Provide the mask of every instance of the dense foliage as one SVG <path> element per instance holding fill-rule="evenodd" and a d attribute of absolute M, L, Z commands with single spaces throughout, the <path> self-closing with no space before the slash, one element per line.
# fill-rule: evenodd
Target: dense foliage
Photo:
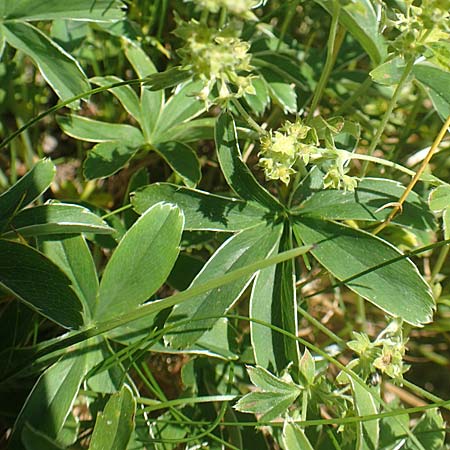
<path fill-rule="evenodd" d="M 450 274 L 448 260 L 450 237 L 450 167 L 448 131 L 450 123 L 450 0 L 262 0 L 46 0 L 0 0 L 0 333 L 2 340 L 0 372 L 0 446 L 14 449 L 192 449 L 377 450 L 445 448 L 445 417 L 449 418 Z"/>

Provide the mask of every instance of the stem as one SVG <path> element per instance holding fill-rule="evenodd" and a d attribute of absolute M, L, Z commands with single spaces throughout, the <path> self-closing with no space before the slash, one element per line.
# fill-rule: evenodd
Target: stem
<path fill-rule="evenodd" d="M 302 400 L 301 415 L 301 419 L 302 421 L 306 421 L 307 417 L 308 397 L 308 390 L 306 389 L 304 389 L 302 393 Z"/>
<path fill-rule="evenodd" d="M 263 135 L 267 134 L 267 131 L 260 126 L 247 112 L 245 109 L 237 99 L 233 98 L 232 97 L 231 101 L 241 115 L 250 126 L 261 135 Z"/>
<path fill-rule="evenodd" d="M 411 58 L 406 65 L 399 82 L 396 87 L 392 97 L 389 103 L 386 111 L 382 118 L 381 122 L 373 139 L 367 153 L 371 157 L 379 143 L 386 126 L 394 108 L 396 106 L 398 98 L 405 83 L 412 70 L 415 60 L 414 58 Z M 365 162 L 362 167 L 361 173 L 361 177 L 365 177 L 368 167 L 368 162 Z"/>
<path fill-rule="evenodd" d="M 336 115 L 339 116 L 343 114 L 357 99 L 362 97 L 371 85 L 372 84 L 372 80 L 370 76 L 364 80 L 364 81 L 340 107 L 336 112 Z"/>
<path fill-rule="evenodd" d="M 300 0 L 292 0 L 292 4 L 289 8 L 282 25 L 276 49 L 276 52 L 278 52 L 280 48 L 285 35 L 286 35 L 287 30 L 292 19 L 295 14 L 296 9 L 298 4 L 299 4 Z"/>
<path fill-rule="evenodd" d="M 354 159 L 372 162 L 389 167 L 393 168 L 406 174 L 414 177 L 417 173 L 399 164 L 380 158 L 372 156 L 362 154 L 358 154 L 349 152 L 343 150 L 339 150 L 340 152 L 344 152 L 347 159 Z M 441 180 L 437 177 L 427 174 L 422 177 L 423 173 L 419 178 L 423 181 L 431 182 L 436 185 L 446 184 Z"/>
<path fill-rule="evenodd" d="M 345 33 L 344 29 L 341 29 L 337 35 L 337 33 L 340 8 L 340 3 L 336 0 L 333 1 L 332 19 L 327 46 L 327 53 L 325 65 L 317 86 L 306 121 L 306 124 L 310 122 L 317 107 L 322 97 L 338 52 L 343 41 Z"/>
<path fill-rule="evenodd" d="M 132 204 L 128 204 L 106 214 L 100 217 L 103 221 L 104 219 L 122 212 L 131 208 L 132 208 Z"/>
<path fill-rule="evenodd" d="M 47 116 L 67 106 L 75 101 L 83 99 L 85 97 L 98 93 L 103 92 L 116 87 L 139 84 L 149 81 L 145 78 L 138 78 L 130 80 L 118 82 L 107 85 L 89 90 L 61 102 L 46 110 L 39 114 L 12 133 L 2 141 L 0 143 L 0 149 L 1 149 L 10 143 L 14 139 L 26 130 Z"/>
<path fill-rule="evenodd" d="M 433 268 L 430 278 L 430 284 L 433 285 L 435 281 L 436 277 L 440 272 L 445 262 L 448 255 L 450 249 L 450 245 L 446 245 L 446 246 L 441 248 L 438 258 Z"/>
<path fill-rule="evenodd" d="M 440 144 L 450 126 L 450 116 L 449 116 L 440 131 L 433 143 L 424 160 L 416 173 L 401 197 L 385 221 L 380 224 L 374 231 L 374 235 L 378 233 L 385 228 L 402 208 L 402 206 L 407 197 L 419 180 L 422 174 L 425 170 L 432 157 Z"/>

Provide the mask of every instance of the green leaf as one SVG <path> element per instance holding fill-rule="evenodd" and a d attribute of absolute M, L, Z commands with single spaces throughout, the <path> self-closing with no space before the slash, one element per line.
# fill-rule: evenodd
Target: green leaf
<path fill-rule="evenodd" d="M 26 450 L 65 450 L 66 447 L 64 447 L 55 440 L 31 426 L 29 423 L 25 423 L 21 435 L 21 439 L 24 446 Z"/>
<path fill-rule="evenodd" d="M 413 66 L 413 73 L 418 81 L 425 85 L 436 110 L 439 114 L 444 122 L 450 114 L 450 91 L 448 88 L 450 84 L 450 73 L 433 66 L 425 64 L 417 64 Z"/>
<path fill-rule="evenodd" d="M 89 180 L 103 178 L 111 176 L 125 166 L 138 151 L 138 147 L 131 147 L 122 141 L 112 141 L 110 142 L 102 142 L 96 145 L 88 152 L 87 157 L 83 165 L 83 175 Z"/>
<path fill-rule="evenodd" d="M 78 235 L 76 236 L 42 236 L 39 241 L 41 251 L 60 268 L 71 281 L 74 290 L 83 304 L 84 310 L 89 317 L 95 309 L 98 286 L 98 279 L 96 270 L 92 256 L 88 246 L 83 236 Z"/>
<path fill-rule="evenodd" d="M 298 333 L 296 292 L 294 285 L 295 280 L 293 262 L 288 261 L 275 266 L 270 267 L 258 273 L 252 291 L 250 301 L 250 317 L 279 327 L 295 335 Z M 287 366 L 290 361 L 298 361 L 299 357 L 298 346 L 296 341 L 273 331 L 269 327 L 256 323 L 250 323 L 252 345 L 256 363 L 261 366 L 269 368 L 280 373 Z M 281 240 L 274 253 L 290 249 L 292 245 L 289 227 L 285 227 Z"/>
<path fill-rule="evenodd" d="M 33 309 L 64 327 L 69 328 L 77 328 L 83 323 L 82 314 L 82 307 L 80 301 L 71 287 L 71 281 L 57 266 L 43 255 L 29 246 L 5 240 L 0 240 L 0 286 Z"/>
<path fill-rule="evenodd" d="M 2 0 L 0 9 L 2 12 L 2 18 L 9 21 L 18 19 L 27 21 L 42 20 L 67 19 L 74 19 L 86 21 L 93 21 L 97 22 L 112 21 L 123 19 L 125 14 L 122 1 L 116 0 L 71 0 L 69 3 L 58 0 L 48 0 L 38 3 L 34 0 L 16 0 L 12 2 L 6 0 Z"/>
<path fill-rule="evenodd" d="M 193 82 L 191 81 L 176 89 L 173 95 L 166 103 L 163 108 L 156 125 L 156 130 L 152 138 L 152 143 L 155 144 L 163 142 L 160 137 L 163 133 L 167 133 L 172 127 L 180 123 L 189 121 L 205 111 L 205 103 L 199 100 L 194 96 L 202 89 L 202 82 L 198 81 Z"/>
<path fill-rule="evenodd" d="M 426 450 L 440 450 L 444 448 L 445 434 L 446 436 L 445 428 L 445 424 L 441 414 L 438 409 L 432 409 L 425 412 L 415 426 L 412 431 L 414 435 Z M 417 445 L 409 438 L 405 446 L 405 450 L 413 450 L 417 448 Z"/>
<path fill-rule="evenodd" d="M 70 53 L 75 51 L 80 48 L 84 40 L 86 39 L 90 29 L 89 23 L 84 21 L 83 22 L 74 20 L 57 19 L 52 22 L 50 36 L 53 40 L 65 50 Z"/>
<path fill-rule="evenodd" d="M 167 283 L 173 288 L 179 291 L 187 289 L 194 279 L 202 269 L 204 264 L 203 260 L 196 257 L 192 256 L 188 253 L 180 253 L 180 254 L 168 278 Z"/>
<path fill-rule="evenodd" d="M 299 367 L 300 371 L 304 378 L 304 379 L 308 385 L 312 385 L 314 381 L 316 373 L 315 363 L 314 359 L 308 349 L 306 348 L 303 353 L 302 358 L 301 356 Z"/>
<path fill-rule="evenodd" d="M 184 70 L 179 67 L 174 67 L 162 72 L 153 74 L 147 77 L 147 81 L 145 82 L 145 86 L 149 86 L 150 90 L 155 91 L 172 87 L 176 86 L 190 79 L 191 79 L 192 75 L 190 71 Z"/>
<path fill-rule="evenodd" d="M 86 371 L 86 363 L 85 354 L 78 352 L 78 356 L 68 356 L 53 365 L 43 373 L 34 386 L 16 420 L 8 447 L 12 450 L 24 450 L 19 440 L 25 425 L 27 423 L 40 432 L 46 435 L 51 439 L 55 439 L 61 431 L 68 416 L 71 411 Z"/>
<path fill-rule="evenodd" d="M 429 202 L 430 208 L 434 211 L 440 211 L 450 207 L 450 185 L 441 185 L 431 192 L 429 198 Z"/>
<path fill-rule="evenodd" d="M 445 209 L 443 213 L 443 223 L 444 235 L 444 239 L 450 239 L 450 207 L 446 209 Z"/>
<path fill-rule="evenodd" d="M 257 420 L 264 421 L 270 421 L 282 415 L 297 398 L 301 392 L 300 388 L 292 382 L 288 382 L 276 377 L 262 367 L 247 367 L 251 382 L 261 390 L 256 392 L 251 392 L 240 399 L 234 407 L 238 411 L 262 415 Z"/>
<path fill-rule="evenodd" d="M 117 354 L 114 353 L 104 336 L 97 336 L 88 342 L 89 348 L 89 352 L 87 355 L 87 365 L 89 369 L 86 379 L 86 383 L 87 389 L 103 394 L 108 393 L 115 393 L 122 387 L 124 378 L 126 373 Z"/>
<path fill-rule="evenodd" d="M 399 83 L 405 69 L 406 65 L 405 61 L 401 57 L 396 57 L 378 66 L 370 72 L 370 75 L 375 82 L 379 84 L 384 85 L 391 86 Z"/>
<path fill-rule="evenodd" d="M 439 40 L 441 41 L 431 42 L 425 46 L 433 53 L 432 61 L 442 68 L 442 69 L 447 70 L 450 68 L 450 42 L 445 40 Z"/>
<path fill-rule="evenodd" d="M 152 91 L 146 86 L 141 84 L 140 106 L 141 110 L 142 123 L 141 123 L 146 142 L 150 142 L 153 133 L 164 103 L 164 90 Z M 144 78 L 157 72 L 156 68 L 150 59 L 141 48 L 135 43 L 130 43 L 125 50 L 125 54 L 130 63 L 139 77 Z"/>
<path fill-rule="evenodd" d="M 89 450 L 102 450 L 107 449 L 122 450 L 126 450 L 132 433 L 134 429 L 134 418 L 136 411 L 136 402 L 132 393 L 129 387 L 125 385 L 120 392 L 112 395 L 108 401 L 103 412 L 98 414 L 90 444 Z"/>
<path fill-rule="evenodd" d="M 303 430 L 299 425 L 292 421 L 286 420 L 283 427 L 282 441 L 285 450 L 315 450 L 306 436 Z"/>
<path fill-rule="evenodd" d="M 390 417 L 384 418 L 380 420 L 380 428 L 379 447 L 388 450 L 397 450 L 399 445 L 404 445 L 406 438 L 405 432 L 409 429 L 409 415 L 405 413 L 396 415 L 396 419 L 394 420 Z M 399 408 L 397 401 L 393 407 Z"/>
<path fill-rule="evenodd" d="M 103 321 L 132 310 L 151 297 L 167 278 L 178 256 L 180 242 L 184 219 L 179 209 L 173 205 L 160 203 L 152 207 L 138 219 L 123 237 L 108 263 L 103 274 L 99 290 L 98 307 L 95 314 L 95 319 Z"/>
<path fill-rule="evenodd" d="M 267 67 L 259 68 L 259 72 L 265 81 L 267 85 L 270 95 L 276 103 L 280 105 L 285 113 L 295 113 L 297 110 L 297 95 L 294 87 L 289 83 L 286 80 L 281 74 Z"/>
<path fill-rule="evenodd" d="M 8 43 L 15 48 L 23 52 L 31 58 L 37 66 L 43 76 L 61 100 L 65 100 L 90 90 L 90 85 L 81 67 L 77 61 L 43 33 L 38 29 L 27 23 L 12 22 L 2 23 L 2 29 Z"/>
<path fill-rule="evenodd" d="M 339 280 L 344 282 L 352 290 L 391 315 L 402 318 L 407 322 L 414 325 L 420 325 L 431 320 L 434 307 L 434 301 L 429 287 L 411 261 L 401 255 L 397 249 L 381 239 L 365 232 L 329 222 L 304 218 L 294 223 L 294 232 L 297 240 L 308 245 L 315 244 L 316 246 L 311 252 L 317 260 Z M 397 260 L 386 265 L 390 260 Z"/>
<path fill-rule="evenodd" d="M 48 158 L 40 161 L 26 174 L 8 190 L 0 195 L 0 209 L 1 213 L 0 230 L 3 228 L 12 215 L 30 203 L 42 194 L 50 185 L 53 180 L 56 170 L 54 165 Z"/>
<path fill-rule="evenodd" d="M 340 11 L 339 21 L 354 37 L 360 44 L 370 57 L 374 65 L 379 65 L 385 58 L 387 54 L 386 43 L 382 34 L 379 29 L 380 25 L 373 5 L 370 0 L 360 0 L 357 2 L 347 2 L 341 6 Z M 334 0 L 314 0 L 331 14 L 333 10 L 333 4 Z"/>
<path fill-rule="evenodd" d="M 59 125 L 66 134 L 77 139 L 92 142 L 100 142 L 121 141 L 126 145 L 133 147 L 138 147 L 144 144 L 144 140 L 142 134 L 138 128 L 124 124 L 115 124 L 93 120 L 85 117 L 74 115 L 58 116 L 57 121 Z"/>
<path fill-rule="evenodd" d="M 188 347 L 198 340 L 205 332 L 213 326 L 220 316 L 230 309 L 243 292 L 255 274 L 253 273 L 231 283 L 203 294 L 196 296 L 174 308 L 169 318 L 170 322 L 180 324 L 176 328 L 173 335 L 166 337 L 174 348 L 184 348 Z M 241 232 L 228 239 L 213 255 L 208 261 L 193 282 L 190 288 L 212 281 L 219 276 L 243 267 L 254 261 L 268 256 L 278 241 L 282 229 L 280 225 L 273 227 L 263 224 Z"/>
<path fill-rule="evenodd" d="M 287 395 L 294 394 L 299 394 L 298 386 L 292 383 L 274 375 L 264 368 L 256 366 L 257 367 L 248 366 L 247 371 L 250 379 L 252 383 L 262 391 L 271 392 Z"/>
<path fill-rule="evenodd" d="M 7 238 L 15 237 L 18 234 L 24 237 L 55 234 L 69 234 L 84 233 L 107 234 L 114 233 L 115 230 L 107 225 L 102 219 L 85 208 L 78 205 L 57 203 L 55 202 L 47 204 L 25 209 L 20 212 L 13 218 L 9 224 L 10 231 L 4 232 L 2 237 Z"/>
<path fill-rule="evenodd" d="M 361 421 L 357 423 L 356 445 L 355 450 L 373 450 L 379 448 L 379 436 L 380 432 L 379 423 L 379 419 L 367 421 Z M 356 411 L 359 416 L 373 415 L 377 415 L 379 411 L 378 403 L 372 393 L 368 391 L 368 387 L 364 388 L 351 377 L 348 377 L 351 384 L 355 407 Z M 393 421 L 397 420 L 393 417 Z"/>
<path fill-rule="evenodd" d="M 325 220 L 350 220 L 381 221 L 386 219 L 391 211 L 388 207 L 381 209 L 385 205 L 396 202 L 403 195 L 405 188 L 399 183 L 393 180 L 370 178 L 364 178 L 353 192 L 340 190 L 320 189 L 298 207 L 294 209 L 292 213 Z M 408 227 L 426 231 L 436 228 L 435 218 L 425 203 L 416 192 L 410 192 L 403 206 L 402 213 L 397 215 L 392 222 Z"/>
<path fill-rule="evenodd" d="M 238 144 L 235 123 L 230 113 L 222 113 L 216 122 L 215 135 L 216 148 L 221 168 L 228 184 L 239 196 L 245 200 L 256 202 L 272 211 L 283 211 L 283 206 L 270 193 L 259 184 L 242 159 Z"/>
<path fill-rule="evenodd" d="M 136 211 L 141 214 L 151 206 L 161 201 L 165 201 L 177 205 L 183 212 L 185 216 L 185 230 L 203 230 L 232 232 L 252 227 L 266 219 L 267 211 L 261 208 L 238 199 L 220 196 L 203 191 L 196 190 L 165 183 L 156 183 L 140 189 L 132 194 L 131 203 Z"/>
<path fill-rule="evenodd" d="M 200 163 L 193 149 L 187 145 L 179 142 L 166 142 L 155 145 L 155 149 L 166 161 L 175 172 L 180 175 L 186 185 L 190 187 L 195 187 L 200 180 L 201 176 Z"/>
<path fill-rule="evenodd" d="M 264 113 L 270 102 L 270 98 L 268 88 L 266 83 L 260 78 L 254 78 L 250 80 L 255 91 L 254 95 L 249 94 L 245 94 L 244 97 L 247 103 L 256 115 L 260 116 Z"/>
<path fill-rule="evenodd" d="M 170 141 L 189 142 L 197 142 L 200 140 L 210 140 L 214 139 L 214 130 L 216 119 L 211 117 L 209 118 L 202 118 L 186 122 L 180 123 L 167 130 L 161 132 L 158 139 L 162 142 Z"/>
<path fill-rule="evenodd" d="M 265 422 L 273 420 L 285 413 L 299 395 L 300 391 L 296 391 L 298 392 L 286 395 L 270 392 L 252 392 L 246 395 L 239 400 L 234 407 L 239 411 L 259 415 L 258 420 Z"/>
<path fill-rule="evenodd" d="M 141 110 L 140 101 L 137 95 L 131 86 L 127 85 L 123 85 L 109 90 L 120 102 L 127 112 L 135 119 L 141 124 L 142 124 Z M 103 77 L 94 77 L 90 79 L 91 83 L 100 86 L 106 86 L 111 84 L 124 81 L 120 78 L 115 76 L 105 76 Z"/>

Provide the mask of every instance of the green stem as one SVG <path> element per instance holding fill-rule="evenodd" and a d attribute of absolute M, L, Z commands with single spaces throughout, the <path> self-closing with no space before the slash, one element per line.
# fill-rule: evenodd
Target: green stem
<path fill-rule="evenodd" d="M 7 145 L 14 139 L 26 130 L 47 116 L 61 109 L 78 100 L 80 100 L 88 96 L 103 92 L 116 87 L 139 84 L 146 82 L 149 79 L 143 78 L 141 78 L 118 82 L 107 85 L 89 90 L 63 101 L 46 110 L 39 114 L 12 133 L 0 142 L 0 149 L 4 148 Z"/>
<path fill-rule="evenodd" d="M 410 390 L 414 392 L 422 397 L 435 403 L 442 402 L 443 400 L 437 396 L 436 396 L 420 387 L 404 379 L 403 381 L 402 379 L 402 384 Z M 445 409 L 450 410 L 450 407 L 446 406 L 444 406 Z"/>
<path fill-rule="evenodd" d="M 333 1 L 332 20 L 328 40 L 326 62 L 314 94 L 310 109 L 306 120 L 306 124 L 310 122 L 319 103 L 322 97 L 338 52 L 343 39 L 344 29 L 341 29 L 339 39 L 337 39 L 337 33 L 339 21 L 340 3 L 336 0 Z M 339 44 L 335 46 L 336 43 L 340 43 Z"/>
<path fill-rule="evenodd" d="M 369 75 L 352 94 L 339 108 L 336 112 L 335 114 L 339 116 L 346 112 L 349 107 L 352 106 L 355 101 L 363 96 L 372 84 L 372 80 L 370 76 Z"/>
<path fill-rule="evenodd" d="M 388 160 L 368 155 L 353 153 L 341 150 L 338 151 L 344 152 L 347 159 L 353 159 L 362 160 L 366 162 L 372 162 L 389 167 L 393 168 L 413 177 L 417 173 L 401 165 Z M 429 174 L 422 174 L 420 178 L 423 181 L 430 182 L 434 184 L 438 185 L 447 184 L 440 180 L 439 178 Z"/>
<path fill-rule="evenodd" d="M 292 19 L 294 17 L 297 6 L 300 2 L 300 0 L 293 0 L 284 19 L 281 29 L 276 49 L 276 52 L 278 52 L 280 48 L 287 31 L 287 30 Z"/>
<path fill-rule="evenodd" d="M 262 128 L 247 112 L 245 109 L 237 99 L 233 98 L 232 97 L 231 101 L 241 115 L 244 120 L 256 131 L 261 135 L 263 135 L 267 134 L 267 131 Z"/>
<path fill-rule="evenodd" d="M 439 254 L 438 258 L 432 270 L 432 272 L 430 278 L 430 284 L 433 285 L 437 276 L 440 272 L 446 260 L 450 249 L 450 245 L 445 245 L 447 246 L 442 247 Z"/>
<path fill-rule="evenodd" d="M 404 85 L 412 70 L 416 58 L 411 58 L 406 65 L 404 69 L 401 77 L 395 89 L 392 97 L 389 102 L 388 107 L 382 118 L 381 122 L 372 141 L 367 153 L 370 156 L 372 156 L 380 141 L 383 133 L 385 129 L 390 117 L 397 103 L 397 101 Z M 365 176 L 367 171 L 369 162 L 366 160 L 362 167 L 361 173 L 361 177 Z"/>

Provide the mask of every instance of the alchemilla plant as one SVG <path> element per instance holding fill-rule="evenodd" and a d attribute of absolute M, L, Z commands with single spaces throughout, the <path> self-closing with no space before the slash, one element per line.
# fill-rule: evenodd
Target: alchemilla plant
<path fill-rule="evenodd" d="M 445 448 L 449 403 L 446 376 L 449 360 L 450 289 L 448 255 L 450 239 L 450 175 L 448 159 L 450 116 L 449 1 L 255 0 L 78 0 L 73 3 L 0 0 L 1 153 L 0 158 L 0 239 L 1 431 L 0 446 L 15 450 L 68 449 L 164 450 L 171 449 L 393 450 L 398 449 L 441 450 Z"/>

